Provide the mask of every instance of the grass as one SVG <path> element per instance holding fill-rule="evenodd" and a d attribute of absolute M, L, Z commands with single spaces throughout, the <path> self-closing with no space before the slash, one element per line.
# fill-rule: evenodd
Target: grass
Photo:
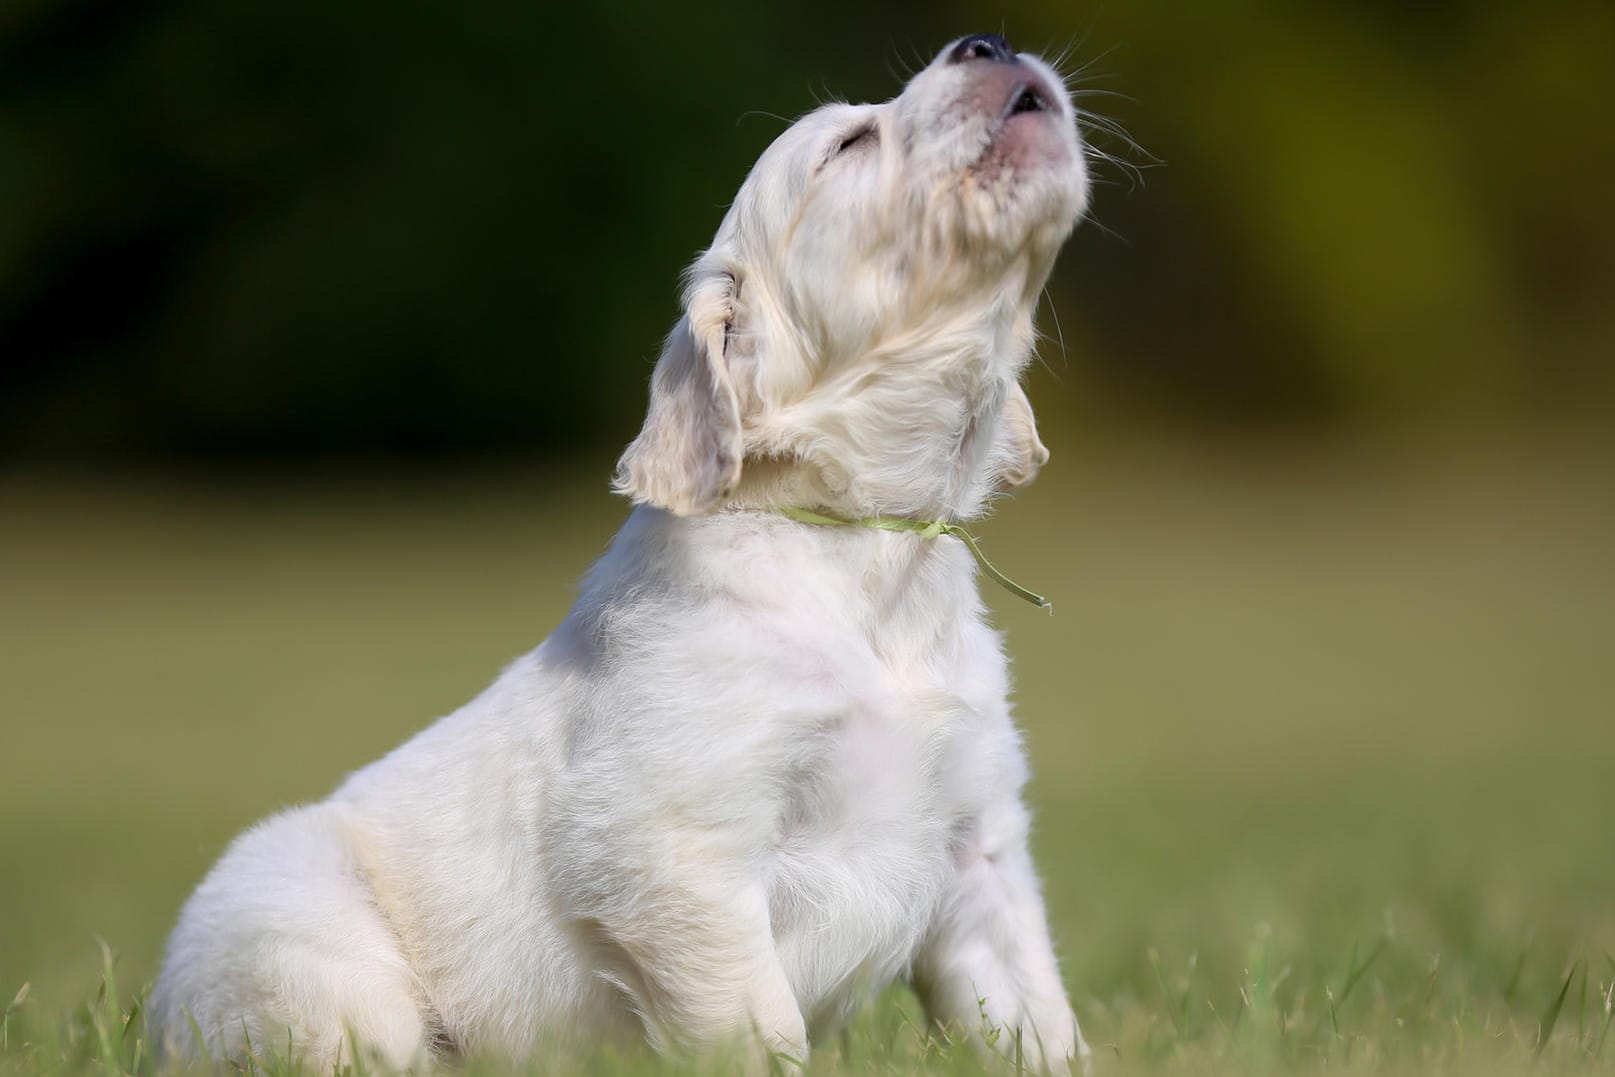
<path fill-rule="evenodd" d="M 1109 444 L 1061 447 L 1047 476 L 979 530 L 995 563 L 1056 602 L 1054 618 L 990 593 L 1016 659 L 1019 710 L 1032 753 L 1039 862 L 1074 1004 L 1104 1072 L 1603 1072 L 1615 1069 L 1610 1033 L 1615 964 L 1615 577 L 1615 465 L 1584 446 L 1516 442 L 1384 450 L 1292 444 L 1244 451 Z M 150 1071 L 138 1003 L 180 902 L 232 833 L 269 810 L 310 798 L 467 697 L 551 628 L 623 511 L 604 493 L 601 460 L 549 472 L 204 482 L 11 474 L 0 485 L 0 1000 L 0 1077 Z M 912 999 L 896 991 L 812 1060 L 813 1070 L 978 1070 L 974 1057 L 925 1040 Z M 600 1055 L 549 1066 L 626 1073 L 676 1069 L 635 1055 Z"/>

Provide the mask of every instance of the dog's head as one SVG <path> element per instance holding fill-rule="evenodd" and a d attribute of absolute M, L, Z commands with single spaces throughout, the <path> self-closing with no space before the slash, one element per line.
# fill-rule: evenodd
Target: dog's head
<path fill-rule="evenodd" d="M 970 515 L 998 488 L 1027 482 L 1047 458 L 1018 378 L 1032 352 L 1034 306 L 1060 245 L 1086 207 L 1088 180 L 1073 107 L 1058 74 L 1036 57 L 1015 54 L 1001 37 L 979 34 L 951 44 L 894 99 L 879 105 L 828 105 L 798 120 L 763 153 L 740 190 L 709 248 L 690 269 L 681 318 L 655 367 L 645 427 L 620 460 L 615 487 L 636 501 L 691 515 L 729 503 L 818 507 L 845 514 Z"/>

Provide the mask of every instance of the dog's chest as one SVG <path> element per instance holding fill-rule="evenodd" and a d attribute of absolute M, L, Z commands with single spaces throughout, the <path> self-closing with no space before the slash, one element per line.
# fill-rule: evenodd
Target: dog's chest
<path fill-rule="evenodd" d="M 917 950 L 954 868 L 957 844 L 977 813 L 990 782 L 979 755 L 981 725 L 992 718 L 988 700 L 974 698 L 968 672 L 883 662 L 882 677 L 816 736 L 792 782 L 771 864 L 770 901 L 773 928 L 780 953 L 809 1023 L 821 1034 L 839 1023 L 869 994 L 902 973 Z"/>

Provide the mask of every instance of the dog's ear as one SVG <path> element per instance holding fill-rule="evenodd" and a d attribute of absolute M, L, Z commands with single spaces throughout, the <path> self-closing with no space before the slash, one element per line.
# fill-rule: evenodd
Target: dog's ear
<path fill-rule="evenodd" d="M 686 313 L 669 335 L 652 376 L 648 412 L 641 431 L 618 460 L 613 488 L 637 503 L 654 505 L 679 515 L 696 515 L 718 506 L 731 496 L 739 481 L 743 451 L 739 402 L 726 352 L 734 326 L 737 280 L 733 273 L 721 272 L 697 277 L 686 293 Z"/>
<path fill-rule="evenodd" d="M 1006 488 L 1012 489 L 1027 485 L 1035 478 L 1039 470 L 1050 458 L 1049 451 L 1039 438 L 1030 401 L 1019 383 L 1012 385 L 1003 410 L 997 448 L 1000 459 L 998 465 L 1000 479 Z"/>

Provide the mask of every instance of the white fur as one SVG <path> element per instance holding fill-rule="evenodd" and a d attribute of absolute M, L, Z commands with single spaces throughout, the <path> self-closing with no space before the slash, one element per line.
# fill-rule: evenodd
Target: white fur
<path fill-rule="evenodd" d="M 979 1038 L 985 1019 L 1021 1037 L 1028 1059 L 1057 1068 L 1086 1053 L 1058 974 L 1027 843 L 1024 754 L 1010 716 L 1006 661 L 977 594 L 970 556 L 955 539 L 801 525 L 766 510 L 788 504 L 845 515 L 973 516 L 998 488 L 1027 481 L 1047 457 L 1017 379 L 1031 353 L 1033 307 L 1054 255 L 1083 209 L 1087 183 L 1070 104 L 1056 75 L 1038 61 L 948 63 L 946 51 L 891 103 L 824 107 L 793 125 L 762 156 L 690 278 L 685 311 L 656 371 L 645 429 L 624 455 L 617 486 L 639 503 L 556 633 L 468 704 L 349 779 L 328 801 L 273 817 L 237 839 L 183 909 L 151 1006 L 170 1049 L 193 1049 L 192 1021 L 214 1056 L 240 1055 L 245 1042 L 298 1051 L 325 1067 L 349 1057 L 355 1039 L 399 1067 L 445 1049 L 526 1055 L 539 1042 L 643 1034 L 660 1048 L 702 1048 L 749 1039 L 798 1058 L 895 978 L 909 977 L 935 1021 Z M 1052 109 L 1011 115 L 1010 94 L 1033 85 Z M 838 153 L 841 142 L 870 124 L 874 132 Z"/>

